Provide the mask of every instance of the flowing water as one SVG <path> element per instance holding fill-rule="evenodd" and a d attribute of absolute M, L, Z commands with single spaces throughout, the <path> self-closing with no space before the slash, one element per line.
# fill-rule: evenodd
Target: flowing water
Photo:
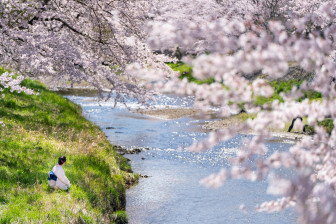
<path fill-rule="evenodd" d="M 129 216 L 129 224 L 144 224 L 151 223 L 156 224 L 185 223 L 204 224 L 231 223 L 240 224 L 253 223 L 258 224 L 295 223 L 296 218 L 292 209 L 279 213 L 259 213 L 254 211 L 254 206 L 264 201 L 274 199 L 274 196 L 264 194 L 267 190 L 267 180 L 260 182 L 252 182 L 245 180 L 229 180 L 219 189 L 209 189 L 199 184 L 201 179 L 228 166 L 228 158 L 235 155 L 237 147 L 242 144 L 242 139 L 252 136 L 239 135 L 232 139 L 223 143 L 211 150 L 200 153 L 192 153 L 182 150 L 187 146 L 191 145 L 194 141 L 204 138 L 209 134 L 200 128 L 199 124 L 206 121 L 188 117 L 170 120 L 163 120 L 131 112 L 123 105 L 112 108 L 114 102 L 106 101 L 97 102 L 97 96 L 90 96 L 68 95 L 69 99 L 82 106 L 84 115 L 88 119 L 100 126 L 112 144 L 130 148 L 138 147 L 146 148 L 141 153 L 125 155 L 131 160 L 132 169 L 137 173 L 148 176 L 148 178 L 140 178 L 139 183 L 127 191 L 127 202 L 126 209 Z M 160 108 L 170 107 L 171 108 L 188 107 L 192 106 L 192 99 L 187 97 L 161 96 L 154 104 Z M 279 141 L 272 141 L 267 144 L 270 151 L 279 150 L 288 150 L 290 144 Z M 133 108 L 137 106 L 131 99 L 127 106 Z M 241 204 L 245 204 L 246 212 L 239 210 Z"/>

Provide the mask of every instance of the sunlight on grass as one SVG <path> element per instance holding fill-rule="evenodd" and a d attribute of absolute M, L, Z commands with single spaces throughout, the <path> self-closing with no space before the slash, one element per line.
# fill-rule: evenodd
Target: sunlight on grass
<path fill-rule="evenodd" d="M 96 126 L 86 120 L 81 113 L 81 108 L 68 100 L 46 89 L 42 84 L 26 79 L 23 84 L 39 93 L 38 95 L 29 96 L 22 93 L 11 93 L 6 89 L 4 97 L 0 97 L 0 118 L 7 126 L 0 128 L 0 223 L 93 223 L 125 221 L 126 214 L 122 211 L 125 207 L 125 188 L 137 181 L 137 175 L 133 175 L 127 160 L 116 153 L 102 131 Z M 70 190 L 66 192 L 58 190 L 52 191 L 47 184 L 47 174 L 57 162 L 57 158 L 62 155 L 66 155 L 68 160 L 64 169 L 72 184 Z"/>

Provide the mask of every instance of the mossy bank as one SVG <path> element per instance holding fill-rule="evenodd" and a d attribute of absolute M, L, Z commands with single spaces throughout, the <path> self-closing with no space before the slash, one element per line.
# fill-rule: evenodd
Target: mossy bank
<path fill-rule="evenodd" d="M 99 128 L 88 121 L 82 116 L 81 108 L 59 95 L 48 90 L 42 85 L 26 79 L 22 84 L 36 91 L 38 95 L 29 96 L 23 93 L 12 93 L 6 90 L 0 94 L 0 119 L 5 123 L 5 127 L 0 127 L 0 223 L 127 223 L 127 216 L 125 212 L 125 190 L 128 186 L 137 181 L 137 176 L 133 174 L 127 160 L 116 153 L 113 146 L 109 143 L 104 134 Z M 69 191 L 51 190 L 47 183 L 47 174 L 57 162 L 57 158 L 62 155 L 67 156 L 67 163 L 64 168 L 67 176 L 71 182 L 71 187 Z"/>

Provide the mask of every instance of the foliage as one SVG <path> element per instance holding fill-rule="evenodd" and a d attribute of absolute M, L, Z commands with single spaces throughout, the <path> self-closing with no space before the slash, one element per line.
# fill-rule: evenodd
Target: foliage
<path fill-rule="evenodd" d="M 112 221 L 113 219 L 115 223 L 118 224 L 124 224 L 128 223 L 128 218 L 127 214 L 123 211 L 119 211 L 115 212 L 112 216 Z"/>
<path fill-rule="evenodd" d="M 256 105 L 261 106 L 265 104 L 266 103 L 271 103 L 275 100 L 277 100 L 284 103 L 284 99 L 281 97 L 281 93 L 287 93 L 291 91 L 293 87 L 299 88 L 302 83 L 305 80 L 300 80 L 290 79 L 292 80 L 284 81 L 273 81 L 269 83 L 270 85 L 274 90 L 274 92 L 272 96 L 268 98 L 266 97 L 261 96 L 257 96 L 255 101 Z M 305 99 L 314 100 L 322 99 L 322 94 L 316 91 L 309 90 L 307 91 L 303 91 L 303 96 L 298 99 L 298 101 L 301 101 Z"/>
<path fill-rule="evenodd" d="M 199 84 L 210 84 L 214 82 L 214 79 L 212 78 L 207 79 L 203 80 L 199 80 L 192 76 L 192 67 L 182 62 L 178 62 L 176 63 L 166 63 L 167 65 L 175 71 L 179 72 L 180 74 L 180 79 L 187 78 L 189 82 L 193 82 Z"/>
<path fill-rule="evenodd" d="M 23 93 L 12 93 L 8 91 L 0 98 L 0 115 L 6 126 L 0 129 L 0 219 L 0 223 L 30 223 L 34 222 L 49 223 L 61 222 L 96 223 L 108 222 L 107 215 L 119 210 L 125 209 L 125 187 L 135 181 L 133 174 L 129 173 L 130 167 L 126 159 L 117 154 L 100 129 L 86 120 L 81 114 L 81 108 L 68 100 L 46 89 L 43 85 L 31 80 L 25 80 L 22 85 L 34 90 L 39 95 L 27 95 Z M 62 155 L 66 155 L 68 160 L 64 170 L 72 185 L 69 191 L 51 190 L 47 184 L 47 174 L 57 162 L 57 158 Z"/>
<path fill-rule="evenodd" d="M 327 133 L 331 134 L 332 130 L 333 132 L 334 127 L 334 123 L 332 119 L 325 119 L 322 121 L 318 122 L 318 125 L 322 127 L 324 127 L 327 132 Z"/>
<path fill-rule="evenodd" d="M 333 129 L 334 129 L 334 123 L 332 119 L 327 118 L 322 121 L 318 122 L 318 126 L 324 128 L 328 134 L 331 134 Z M 312 126 L 306 126 L 306 132 L 311 133 L 315 133 L 315 128 Z"/>

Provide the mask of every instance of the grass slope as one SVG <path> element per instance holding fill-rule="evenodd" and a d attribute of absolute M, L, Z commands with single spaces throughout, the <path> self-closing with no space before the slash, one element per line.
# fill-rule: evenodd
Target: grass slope
<path fill-rule="evenodd" d="M 44 86 L 26 79 L 23 84 L 39 93 L 35 96 L 29 96 L 22 93 L 11 93 L 7 91 L 0 95 L 0 117 L 7 126 L 0 128 L 0 223 L 125 223 L 128 217 L 124 211 L 125 205 L 125 187 L 137 181 L 137 176 L 133 175 L 127 160 L 116 153 L 113 147 L 107 140 L 103 132 L 96 126 L 89 122 L 82 116 L 80 107 L 59 95 L 47 90 Z M 62 155 L 67 155 L 68 161 L 64 168 L 67 176 L 71 182 L 71 189 L 67 192 L 58 190 L 52 191 L 47 184 L 47 174 L 57 162 L 57 158 Z"/>

